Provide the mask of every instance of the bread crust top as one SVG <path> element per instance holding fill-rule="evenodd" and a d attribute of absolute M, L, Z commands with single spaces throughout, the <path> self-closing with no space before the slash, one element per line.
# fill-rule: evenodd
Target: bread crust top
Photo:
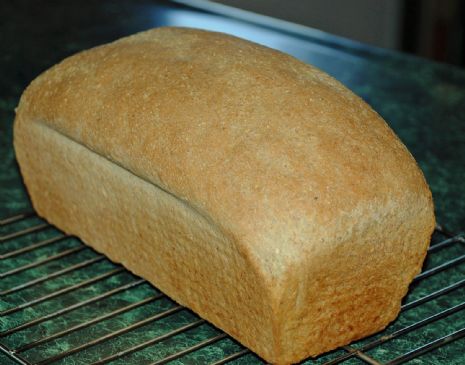
<path fill-rule="evenodd" d="M 32 83 L 22 97 L 18 112 L 29 119 L 41 122 L 175 196 L 220 227 L 223 232 L 242 244 L 241 248 L 260 262 L 258 266 L 276 278 L 290 261 L 298 261 L 309 252 L 330 250 L 328 237 L 347 240 L 353 230 L 359 230 L 404 206 L 412 205 L 430 212 L 432 225 L 434 221 L 431 194 L 422 173 L 411 155 L 381 117 L 362 100 L 337 81 L 323 72 L 281 52 L 228 35 L 185 28 L 159 28 L 140 33 L 74 55 L 45 72 Z"/>

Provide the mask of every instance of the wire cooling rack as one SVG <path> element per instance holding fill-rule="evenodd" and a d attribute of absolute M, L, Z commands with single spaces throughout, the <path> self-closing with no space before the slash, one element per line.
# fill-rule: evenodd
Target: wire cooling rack
<path fill-rule="evenodd" d="M 68 236 L 30 212 L 9 217 L 0 221 L 0 363 L 29 365 L 64 364 L 212 364 L 263 364 L 262 360 L 212 325 L 176 303 L 145 281 L 133 275 L 120 266 L 112 263 L 74 237 Z M 384 331 L 304 363 L 309 364 L 350 364 L 359 363 L 396 365 L 416 359 L 429 359 L 428 363 L 450 364 L 450 353 L 455 353 L 456 364 L 465 362 L 465 236 L 451 234 L 438 225 L 434 233 L 423 272 L 416 277 L 403 304 L 399 318 Z"/>

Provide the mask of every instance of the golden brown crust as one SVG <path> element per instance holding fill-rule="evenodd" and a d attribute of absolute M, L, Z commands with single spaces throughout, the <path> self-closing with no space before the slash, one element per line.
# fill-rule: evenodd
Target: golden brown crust
<path fill-rule="evenodd" d="M 180 290 L 166 284 L 167 279 L 134 267 L 137 260 L 125 265 L 165 289 L 169 294 L 197 311 L 271 362 L 288 363 L 331 349 L 381 329 L 397 315 L 401 299 L 413 277 L 420 269 L 434 224 L 431 194 L 414 159 L 382 119 L 364 102 L 328 75 L 285 54 L 223 34 L 180 28 L 160 28 L 132 36 L 70 57 L 37 78 L 22 96 L 15 125 L 15 146 L 22 171 L 36 209 L 55 224 L 82 237 L 83 222 L 69 224 L 67 215 L 52 212 L 66 203 L 63 197 L 55 199 L 61 203 L 45 208 L 38 189 L 39 172 L 25 151 L 36 148 L 36 155 L 43 154 L 45 136 L 56 133 L 57 145 L 75 143 L 85 146 L 90 160 L 102 158 L 123 168 L 113 173 L 129 185 L 143 182 L 174 198 L 186 212 L 201 219 L 203 228 L 213 227 L 218 234 L 199 242 L 200 232 L 192 233 L 198 249 L 212 246 L 215 240 L 228 242 L 229 254 L 243 261 L 230 269 L 250 277 L 243 290 L 247 294 L 254 284 L 261 288 L 250 301 L 254 312 L 270 316 L 269 321 L 262 319 L 254 330 L 261 338 L 248 338 L 246 324 L 251 317 L 239 310 L 236 329 L 229 319 L 231 307 L 237 312 L 239 302 L 226 302 L 223 315 L 213 309 L 203 310 Z M 69 186 L 73 185 L 69 170 L 55 170 Z M 100 240 L 87 233 L 84 241 L 98 248 Z M 165 228 L 175 240 L 176 227 L 164 221 Z M 140 244 L 147 247 L 160 244 L 145 238 Z M 117 241 L 112 248 L 101 248 L 103 252 L 120 250 Z M 211 286 L 212 298 L 225 297 Z M 114 194 L 129 194 L 127 188 L 115 189 Z M 96 181 L 104 180 L 93 166 Z M 134 209 L 142 202 L 136 201 L 128 209 Z M 157 208 L 150 220 L 163 210 Z M 241 286 L 232 279 L 230 287 Z M 142 218 L 133 224 L 144 224 Z"/>

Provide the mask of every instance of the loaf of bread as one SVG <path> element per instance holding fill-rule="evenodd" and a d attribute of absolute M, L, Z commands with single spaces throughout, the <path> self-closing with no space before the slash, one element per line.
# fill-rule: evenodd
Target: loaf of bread
<path fill-rule="evenodd" d="M 71 56 L 36 78 L 24 93 L 16 112 L 14 144 L 21 172 L 37 213 L 67 233 L 80 237 L 84 242 L 157 286 L 174 300 L 192 309 L 271 363 L 288 364 L 338 347 L 382 329 L 398 315 L 401 300 L 414 276 L 420 271 L 435 223 L 431 193 L 414 159 L 380 116 L 358 97 L 327 74 L 286 54 L 224 34 L 183 28 L 160 28 L 141 33 Z"/>

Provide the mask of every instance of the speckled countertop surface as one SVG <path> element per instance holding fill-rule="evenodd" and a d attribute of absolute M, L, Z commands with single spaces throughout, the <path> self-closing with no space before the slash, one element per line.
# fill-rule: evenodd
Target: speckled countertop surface
<path fill-rule="evenodd" d="M 142 30 L 161 25 L 185 25 L 225 31 L 280 49 L 322 69 L 338 79 L 363 98 L 384 117 L 410 150 L 423 170 L 432 190 L 436 206 L 437 220 L 449 230 L 457 233 L 465 231 L 465 70 L 379 49 L 368 47 L 316 32 L 296 33 L 294 29 L 282 29 L 255 24 L 195 10 L 167 2 L 131 1 L 109 1 L 105 0 L 79 3 L 39 1 L 34 2 L 20 1 L 1 3 L 0 41 L 2 46 L 0 57 L 0 155 L 2 159 L 0 170 L 0 217 L 28 209 L 30 205 L 19 175 L 12 147 L 12 126 L 14 111 L 22 91 L 34 77 L 61 59 L 78 51 Z M 411 362 L 418 363 L 465 364 L 465 342 L 461 340 Z M 454 305 L 465 299 L 465 292 L 461 289 L 452 296 L 402 317 L 393 325 L 393 329 L 441 309 L 441 304 Z M 444 284 L 443 280 L 464 280 L 465 270 L 462 265 L 430 281 L 414 286 L 409 298 L 416 298 Z M 464 313 L 460 313 L 425 332 L 422 337 L 465 326 Z M 416 340 L 407 338 L 396 348 L 385 347 L 376 352 L 377 359 L 386 360 L 408 348 Z M 239 345 L 232 343 L 177 363 L 203 363 L 215 352 Z M 442 253 L 428 261 L 425 268 L 457 255 L 463 255 L 462 247 L 456 247 L 457 252 Z M 156 293 L 156 289 L 141 287 L 133 295 L 143 297 Z M 260 363 L 256 357 L 249 356 L 235 363 Z M 103 261 L 97 270 L 106 270 L 114 264 Z M 210 327 L 198 331 L 201 336 L 217 331 Z M 14 319 L 3 319 L 0 323 L 7 330 Z M 8 297 L 1 308 L 8 308 L 14 300 Z M 19 263 L 6 260 L 2 272 L 6 266 L 13 267 Z M 36 235 L 34 239 L 47 238 L 47 231 Z M 123 283 L 130 279 L 122 276 L 112 279 Z M 59 362 L 72 364 L 80 362 L 72 358 Z M 186 320 L 188 313 L 179 317 L 177 324 Z M 11 363 L 0 354 L 0 364 Z M 13 336 L 9 341 L 13 344 L 22 338 Z M 168 302 L 157 302 L 156 306 L 170 306 Z M 73 240 L 62 243 L 73 248 Z M 118 300 L 131 301 L 123 295 Z M 25 316 L 34 316 L 34 311 L 29 311 Z M 83 319 L 89 313 L 81 313 Z M 42 331 L 54 331 L 50 327 Z M 46 290 L 54 290 L 53 285 Z M 93 252 L 83 253 L 92 256 Z"/>

